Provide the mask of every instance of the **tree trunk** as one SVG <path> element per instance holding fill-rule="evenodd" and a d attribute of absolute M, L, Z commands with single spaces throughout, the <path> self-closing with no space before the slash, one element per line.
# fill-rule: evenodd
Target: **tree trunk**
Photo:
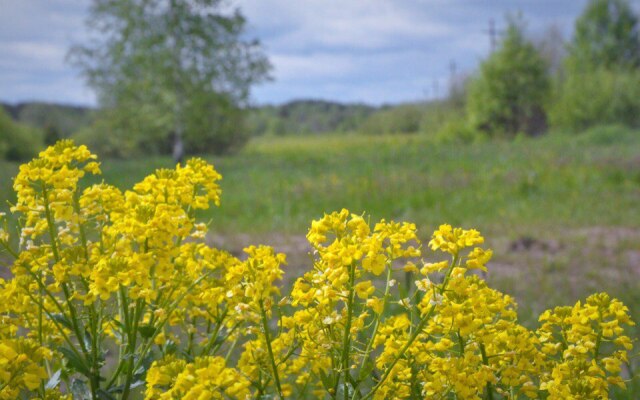
<path fill-rule="evenodd" d="M 179 19 L 176 0 L 171 0 L 170 5 L 170 16 L 173 34 L 171 38 L 173 51 L 173 79 L 175 94 L 174 119 L 174 128 L 173 149 L 172 153 L 174 161 L 182 165 L 185 153 L 184 144 L 184 92 L 181 81 L 182 65 L 180 52 L 182 45 Z"/>
<path fill-rule="evenodd" d="M 172 152 L 173 158 L 176 163 L 182 164 L 184 160 L 184 147 L 182 127 L 176 127 L 174 134 L 173 150 Z"/>

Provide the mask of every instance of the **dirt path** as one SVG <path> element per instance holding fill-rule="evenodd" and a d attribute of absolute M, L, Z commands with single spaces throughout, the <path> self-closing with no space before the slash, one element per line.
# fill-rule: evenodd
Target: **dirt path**
<path fill-rule="evenodd" d="M 552 233 L 546 236 L 498 237 L 489 237 L 486 245 L 494 250 L 494 258 L 489 264 L 488 280 L 491 286 L 515 297 L 525 318 L 527 314 L 537 315 L 546 308 L 564 304 L 572 304 L 592 293 L 605 291 L 627 303 L 635 320 L 640 319 L 640 229 L 613 227 L 591 227 Z M 225 236 L 214 235 L 209 238 L 211 244 L 230 251 L 241 258 L 243 248 L 252 244 L 266 244 L 274 247 L 276 251 L 287 254 L 288 264 L 285 270 L 285 287 L 308 269 L 310 265 L 309 253 L 310 247 L 303 235 L 291 235 L 275 234 L 255 236 L 241 234 Z M 426 260 L 432 257 L 431 253 L 425 255 Z"/>

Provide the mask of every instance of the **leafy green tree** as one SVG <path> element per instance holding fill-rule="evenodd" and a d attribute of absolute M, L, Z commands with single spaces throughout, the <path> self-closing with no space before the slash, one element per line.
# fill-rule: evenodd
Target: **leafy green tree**
<path fill-rule="evenodd" d="M 574 37 L 569 49 L 568 65 L 570 69 L 579 70 L 589 70 L 601 67 L 608 69 L 617 68 L 635 68 L 640 67 L 640 28 L 637 17 L 626 0 L 591 0 L 583 13 L 576 22 Z"/>
<path fill-rule="evenodd" d="M 535 45 L 525 38 L 522 27 L 518 20 L 510 17 L 505 35 L 499 48 L 485 61 L 481 64 L 479 75 L 470 83 L 467 107 L 468 118 L 472 128 L 482 131 L 492 136 L 513 136 L 520 132 L 533 135 L 542 133 L 546 128 L 546 118 L 544 107 L 550 88 L 547 65 Z"/>
<path fill-rule="evenodd" d="M 44 132 L 44 144 L 48 146 L 55 144 L 58 140 L 62 139 L 58 129 L 54 124 L 48 123 L 45 125 Z"/>
<path fill-rule="evenodd" d="M 1 106 L 0 108 L 0 158 L 12 161 L 24 161 L 38 154 L 43 145 L 43 138 L 42 131 L 32 127 L 15 122 L 5 111 Z"/>
<path fill-rule="evenodd" d="M 553 125 L 578 132 L 590 127 L 602 124 L 621 124 L 631 127 L 640 127 L 640 47 L 640 25 L 628 2 L 624 0 L 592 0 L 576 23 L 575 30 L 566 61 L 563 77 L 559 81 L 556 95 L 550 111 L 550 118 Z"/>
<path fill-rule="evenodd" d="M 99 126 L 110 126 L 115 135 L 134 135 L 142 137 L 134 142 L 141 143 L 157 142 L 151 149 L 160 150 L 170 141 L 174 159 L 181 160 L 186 152 L 210 150 L 225 151 L 244 138 L 236 134 L 238 127 L 229 122 L 240 117 L 240 108 L 246 106 L 251 86 L 268 78 L 270 66 L 258 41 L 245 39 L 244 32 L 246 21 L 238 9 L 230 11 L 227 3 L 222 0 L 94 0 L 87 23 L 96 35 L 90 44 L 75 46 L 70 53 L 70 60 L 81 68 L 89 83 L 97 91 L 100 103 L 107 112 Z M 201 143 L 208 143 L 215 148 L 204 148 Z"/>
<path fill-rule="evenodd" d="M 588 72 L 571 72 L 562 82 L 550 111 L 550 121 L 553 126 L 576 132 L 580 132 L 590 127 L 606 124 L 619 124 L 634 128 L 640 127 L 640 70 L 609 70 L 601 67 Z"/>

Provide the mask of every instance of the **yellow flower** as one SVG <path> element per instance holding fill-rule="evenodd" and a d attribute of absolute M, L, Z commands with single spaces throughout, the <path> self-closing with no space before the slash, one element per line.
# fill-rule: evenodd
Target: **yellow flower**
<path fill-rule="evenodd" d="M 371 281 L 362 281 L 364 282 L 360 282 L 355 285 L 355 291 L 358 297 L 366 300 L 369 296 L 375 292 L 375 288 L 372 284 Z"/>
<path fill-rule="evenodd" d="M 473 229 L 468 230 L 464 230 L 461 228 L 452 228 L 451 225 L 443 224 L 435 231 L 429 244 L 432 250 L 440 250 L 455 255 L 462 249 L 483 243 L 484 239 L 479 232 Z"/>

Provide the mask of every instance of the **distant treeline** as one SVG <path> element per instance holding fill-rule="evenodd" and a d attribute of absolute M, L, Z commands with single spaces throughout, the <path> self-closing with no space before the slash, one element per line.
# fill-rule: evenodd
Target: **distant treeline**
<path fill-rule="evenodd" d="M 500 138 L 511 138 L 521 135 L 538 136 L 550 130 L 573 132 L 581 132 L 598 125 L 620 125 L 632 128 L 640 128 L 640 25 L 638 16 L 627 0 L 590 0 L 582 15 L 577 19 L 572 37 L 567 41 L 556 27 L 551 26 L 542 37 L 530 38 L 525 31 L 526 21 L 520 16 L 507 16 L 504 29 L 496 47 L 474 72 L 467 74 L 452 74 L 447 97 L 428 101 L 375 107 L 364 104 L 347 104 L 317 100 L 299 100 L 280 105 L 241 107 L 222 96 L 213 100 L 206 96 L 191 109 L 185 110 L 184 145 L 188 153 L 224 153 L 240 148 L 248 138 L 257 136 L 312 135 L 326 133 L 396 134 L 419 133 L 431 135 L 437 140 L 463 142 Z M 4 105 L 5 113 L 0 112 L 0 159 L 27 159 L 44 145 L 61 138 L 71 137 L 89 146 L 102 156 L 129 157 L 144 154 L 170 154 L 177 135 L 168 128 L 167 114 L 136 100 L 124 107 L 94 109 L 41 103 Z"/>
<path fill-rule="evenodd" d="M 395 133 L 415 133 L 422 130 L 437 119 L 443 119 L 439 112 L 444 109 L 442 102 L 429 102 L 410 104 L 375 106 L 360 104 L 349 104 L 319 100 L 298 100 L 279 105 L 254 106 L 247 110 L 245 125 L 241 127 L 249 137 L 267 135 L 279 136 L 284 135 L 312 135 L 332 132 L 380 134 Z M 0 152 L 5 148 L 1 144 L 8 141 L 10 129 L 24 138 L 20 143 L 22 150 L 17 154 L 10 156 L 3 152 L 4 158 L 20 159 L 31 156 L 44 145 L 52 143 L 61 138 L 75 137 L 90 128 L 97 112 L 93 108 L 50 103 L 32 102 L 14 104 L 0 103 L 4 111 L 0 110 Z"/>

